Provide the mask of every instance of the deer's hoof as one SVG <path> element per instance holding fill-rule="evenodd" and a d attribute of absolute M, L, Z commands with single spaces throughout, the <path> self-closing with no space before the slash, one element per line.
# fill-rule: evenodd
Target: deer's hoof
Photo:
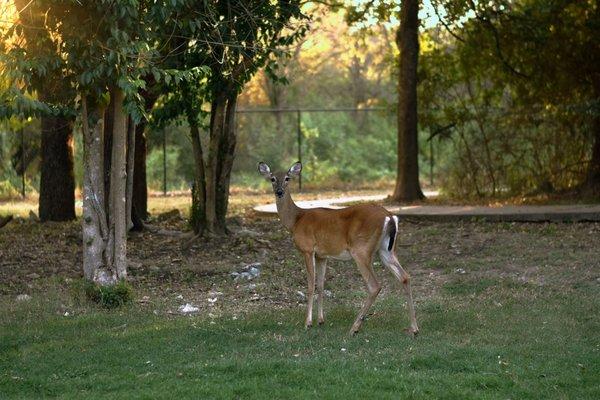
<path fill-rule="evenodd" d="M 411 328 L 407 328 L 404 330 L 407 335 L 413 338 L 417 336 L 419 334 L 419 330 L 418 328 L 414 328 L 410 327 Z"/>
<path fill-rule="evenodd" d="M 308 323 L 305 324 L 305 329 L 307 330 L 311 328 L 312 328 L 312 322 Z"/>
<path fill-rule="evenodd" d="M 319 319 L 318 321 L 318 325 L 320 326 L 324 324 L 325 322 L 325 320 L 323 319 Z"/>

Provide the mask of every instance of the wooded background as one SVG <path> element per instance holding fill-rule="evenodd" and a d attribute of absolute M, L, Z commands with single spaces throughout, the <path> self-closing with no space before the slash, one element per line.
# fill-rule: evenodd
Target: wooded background
<path fill-rule="evenodd" d="M 600 10 L 596 1 L 532 0 L 478 2 L 470 0 L 336 2 L 256 1 L 92 1 L 17 0 L 2 3 L 0 77 L 0 197 L 16 197 L 24 183 L 26 193 L 39 193 L 39 219 L 61 221 L 75 218 L 75 196 L 82 196 L 86 278 L 109 283 L 125 277 L 126 231 L 145 227 L 148 190 L 164 190 L 166 164 L 166 189 L 190 191 L 193 201 L 190 219 L 195 234 L 229 234 L 226 218 L 230 185 L 261 187 L 255 164 L 261 159 L 283 167 L 301 155 L 306 165 L 304 181 L 314 186 L 362 185 L 395 180 L 394 201 L 409 201 L 422 199 L 421 183 L 433 183 L 450 197 L 479 198 L 547 193 L 597 194 L 600 181 Z"/>

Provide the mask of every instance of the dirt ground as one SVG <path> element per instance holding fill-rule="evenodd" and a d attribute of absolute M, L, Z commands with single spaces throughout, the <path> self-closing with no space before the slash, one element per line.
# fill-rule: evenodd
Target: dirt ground
<path fill-rule="evenodd" d="M 253 205 L 269 201 L 271 196 L 257 193 L 234 193 L 231 200 L 231 216 L 228 227 L 235 233 L 225 238 L 198 239 L 187 251 L 181 245 L 187 240 L 176 233 L 188 231 L 186 216 L 189 205 L 186 197 L 151 198 L 152 225 L 160 231 L 131 234 L 128 244 L 129 276 L 135 291 L 135 301 L 157 313 L 176 313 L 179 306 L 187 302 L 216 315 L 225 312 L 235 313 L 253 309 L 303 306 L 306 283 L 304 268 L 288 234 L 275 218 L 258 217 L 250 210 Z M 454 223 L 416 222 L 402 221 L 400 225 L 398 248 L 399 259 L 412 276 L 414 296 L 417 304 L 437 295 L 452 291 L 485 291 L 487 283 L 502 281 L 511 284 L 527 284 L 565 290 L 574 285 L 600 285 L 600 223 L 556 224 L 485 223 L 481 222 Z M 39 223 L 26 218 L 18 218 L 0 230 L 0 297 L 12 297 L 21 294 L 31 294 L 57 287 L 66 294 L 82 277 L 82 245 L 80 223 Z M 329 302 L 347 302 L 359 304 L 365 296 L 362 281 L 355 265 L 348 261 L 329 261 L 326 288 Z M 382 295 L 404 297 L 389 273 L 377 261 L 375 271 L 384 284 Z M 246 264 L 261 263 L 261 275 L 250 281 L 234 278 L 231 272 L 239 272 Z M 165 215 L 172 208 L 180 211 Z"/>

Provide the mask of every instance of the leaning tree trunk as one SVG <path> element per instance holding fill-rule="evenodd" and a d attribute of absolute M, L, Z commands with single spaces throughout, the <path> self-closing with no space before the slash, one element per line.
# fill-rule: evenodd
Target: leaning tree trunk
<path fill-rule="evenodd" d="M 400 18 L 400 26 L 397 33 L 396 42 L 400 53 L 398 95 L 398 134 L 397 155 L 398 159 L 396 185 L 392 198 L 397 201 L 412 201 L 424 198 L 419 181 L 417 118 L 417 73 L 419 46 L 418 40 L 419 18 L 418 20 L 419 0 L 404 0 L 401 5 Z"/>
<path fill-rule="evenodd" d="M 72 118 L 43 116 L 41 120 L 42 139 L 41 144 L 41 169 L 39 203 L 39 216 L 41 221 L 66 221 L 75 219 L 75 184 L 73 170 L 73 123 Z"/>

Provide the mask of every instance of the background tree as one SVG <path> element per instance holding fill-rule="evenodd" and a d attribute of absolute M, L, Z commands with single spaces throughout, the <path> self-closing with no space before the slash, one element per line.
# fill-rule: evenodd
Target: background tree
<path fill-rule="evenodd" d="M 78 108 L 84 139 L 83 224 L 84 276 L 100 284 L 112 284 L 126 278 L 126 233 L 128 228 L 127 209 L 132 198 L 127 180 L 133 178 L 130 169 L 128 174 L 126 155 L 128 148 L 132 146 L 133 129 L 128 129 L 128 121 L 140 121 L 145 107 L 139 96 L 139 90 L 145 87 L 145 83 L 140 77 L 150 75 L 162 76 L 157 67 L 156 53 L 152 47 L 158 43 L 146 26 L 153 26 L 152 18 L 168 16 L 168 7 L 161 3 L 130 2 L 126 3 L 107 1 L 65 4 L 59 1 L 47 0 L 37 4 L 44 13 L 44 24 L 35 28 L 47 31 L 49 37 L 59 39 L 43 59 L 39 54 L 26 53 L 18 44 L 11 47 L 8 55 L 21 79 L 29 83 L 32 77 L 43 76 L 46 65 L 39 59 L 68 72 L 63 78 L 68 87 L 74 88 L 79 102 Z M 109 160 L 107 185 L 104 180 L 106 161 Z M 110 112 L 105 112 L 110 105 Z"/>
<path fill-rule="evenodd" d="M 172 45 L 181 49 L 179 58 L 174 57 L 168 61 L 181 71 L 193 71 L 206 66 L 208 73 L 207 77 L 192 83 L 187 78 L 175 82 L 176 92 L 168 101 L 164 109 L 169 118 L 184 114 L 189 125 L 194 156 L 195 170 L 192 219 L 196 233 L 224 234 L 228 232 L 226 222 L 231 174 L 234 159 L 236 140 L 235 115 L 238 96 L 244 86 L 258 70 L 269 62 L 272 54 L 291 45 L 306 32 L 305 25 L 291 25 L 305 19 L 300 9 L 300 1 L 285 1 L 233 2 L 224 0 L 208 5 L 200 5 L 196 2 L 189 2 L 186 13 L 182 12 L 179 28 L 182 39 Z M 207 149 L 200 139 L 200 119 L 204 102 L 209 105 Z"/>
<path fill-rule="evenodd" d="M 75 186 L 73 170 L 73 132 L 74 116 L 69 113 L 42 113 L 40 117 L 41 123 L 41 171 L 39 193 L 39 216 L 41 221 L 62 221 L 75 219 Z M 46 10 L 43 3 L 15 0 L 20 22 L 18 28 L 22 41 L 23 50 L 36 56 L 37 67 L 29 68 L 28 90 L 36 93 L 40 102 L 50 104 L 67 106 L 74 98 L 72 90 L 64 78 L 65 72 L 60 64 L 53 61 L 51 52 L 60 46 L 60 38 L 51 36 L 49 30 L 43 29 Z"/>
<path fill-rule="evenodd" d="M 364 24 L 366 18 L 375 16 L 380 23 L 385 23 L 398 16 L 399 24 L 395 40 L 399 51 L 398 68 L 398 104 L 397 116 L 398 120 L 397 165 L 397 172 L 395 188 L 391 198 L 396 201 L 410 201 L 419 200 L 424 198 L 419 182 L 417 96 L 418 77 L 417 76 L 419 49 L 419 0 L 403 0 L 398 11 L 396 2 L 372 1 L 360 6 L 349 6 L 347 19 L 352 24 Z"/>

